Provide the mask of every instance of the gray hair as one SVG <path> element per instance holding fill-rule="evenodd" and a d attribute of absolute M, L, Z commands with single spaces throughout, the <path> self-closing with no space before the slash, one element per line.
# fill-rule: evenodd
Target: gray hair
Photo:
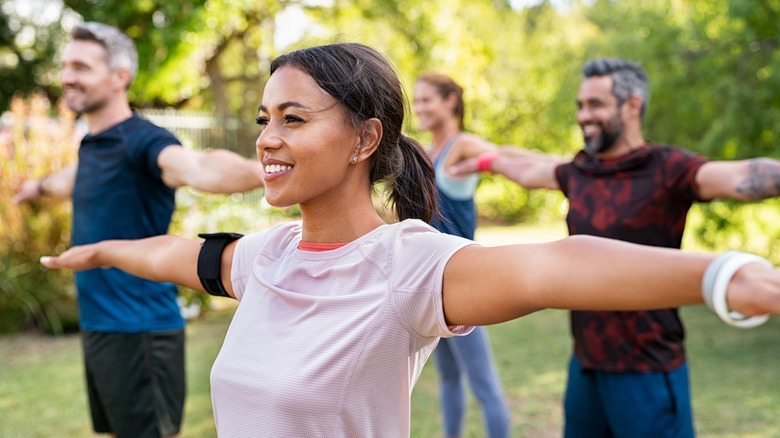
<path fill-rule="evenodd" d="M 603 58 L 589 61 L 585 65 L 583 69 L 583 76 L 586 78 L 597 76 L 611 76 L 613 80 L 612 93 L 616 98 L 620 107 L 631 95 L 636 94 L 642 98 L 641 116 L 643 119 L 649 102 L 649 87 L 647 75 L 643 68 L 638 64 L 619 58 Z"/>
<path fill-rule="evenodd" d="M 71 36 L 73 40 L 90 41 L 96 42 L 105 48 L 107 53 L 106 58 L 107 64 L 110 70 L 113 71 L 121 67 L 129 68 L 131 76 L 128 84 L 128 88 L 136 76 L 138 71 L 138 54 L 134 42 L 126 35 L 116 28 L 105 24 L 94 22 L 79 23 L 72 31 Z"/>

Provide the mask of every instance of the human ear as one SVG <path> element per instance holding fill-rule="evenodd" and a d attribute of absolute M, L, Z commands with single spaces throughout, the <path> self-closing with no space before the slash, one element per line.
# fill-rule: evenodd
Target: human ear
<path fill-rule="evenodd" d="M 448 94 L 447 95 L 444 100 L 449 108 L 454 112 L 458 104 L 458 97 L 457 93 L 453 91 Z"/>
<path fill-rule="evenodd" d="M 123 67 L 119 67 L 114 70 L 114 75 L 116 86 L 125 89 L 129 88 L 131 81 L 131 76 L 130 69 Z"/>
<path fill-rule="evenodd" d="M 382 138 L 383 130 L 382 124 L 380 120 L 376 118 L 371 118 L 364 122 L 359 137 L 359 142 L 355 149 L 350 161 L 355 164 L 364 160 L 371 156 L 376 150 Z"/>
<path fill-rule="evenodd" d="M 642 108 L 643 100 L 639 94 L 631 94 L 625 102 L 625 108 L 629 111 L 629 115 L 634 117 L 641 118 L 641 112 Z"/>

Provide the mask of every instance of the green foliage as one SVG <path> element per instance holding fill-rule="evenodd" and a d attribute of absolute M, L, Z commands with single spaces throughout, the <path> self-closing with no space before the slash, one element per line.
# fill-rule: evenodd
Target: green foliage
<path fill-rule="evenodd" d="M 35 90 L 44 90 L 52 98 L 56 96 L 59 88 L 56 82 L 56 61 L 54 57 L 59 43 L 65 36 L 60 23 L 67 14 L 53 4 L 46 8 L 46 14 L 33 10 L 33 3 L 8 1 L 0 3 L 0 114 L 9 107 L 12 97 L 19 92 L 27 96 Z M 19 9 L 14 12 L 15 6 Z"/>
<path fill-rule="evenodd" d="M 249 120 L 259 103 L 262 81 L 271 58 L 275 56 L 273 41 L 275 26 L 274 18 L 284 4 L 276 1 L 232 0 L 189 0 L 172 2 L 163 0 L 147 0 L 135 2 L 112 0 L 96 3 L 92 0 L 65 0 L 66 5 L 89 21 L 93 20 L 113 25 L 126 32 L 135 42 L 138 49 L 140 72 L 130 91 L 130 100 L 136 107 L 151 107 L 170 106 L 211 110 L 223 117 L 233 115 Z"/>
<path fill-rule="evenodd" d="M 529 222 L 548 222 L 564 219 L 568 203 L 560 192 L 544 190 L 526 190 L 498 175 L 483 175 L 475 196 L 479 201 L 477 205 L 478 216 L 489 223 L 510 224 Z"/>
<path fill-rule="evenodd" d="M 45 96 L 39 95 L 26 100 L 15 98 L 10 107 L 15 121 L 11 128 L 0 132 L 0 155 L 6 164 L 0 176 L 0 213 L 0 333 L 14 332 L 26 328 L 36 327 L 49 332 L 59 333 L 77 328 L 77 315 L 72 273 L 64 271 L 47 271 L 38 264 L 39 257 L 63 251 L 69 244 L 70 216 L 69 204 L 62 204 L 46 199 L 32 203 L 14 204 L 12 198 L 20 184 L 27 178 L 39 178 L 47 173 L 60 169 L 75 159 L 77 140 L 74 130 L 74 116 L 60 105 L 54 110 Z M 52 119 L 53 112 L 57 119 Z"/>
<path fill-rule="evenodd" d="M 772 199 L 756 203 L 744 203 L 733 201 L 718 201 L 694 206 L 688 218 L 688 226 L 684 240 L 684 248 L 718 252 L 733 249 L 738 249 L 755 253 L 768 259 L 776 265 L 780 265 L 780 199 Z"/>

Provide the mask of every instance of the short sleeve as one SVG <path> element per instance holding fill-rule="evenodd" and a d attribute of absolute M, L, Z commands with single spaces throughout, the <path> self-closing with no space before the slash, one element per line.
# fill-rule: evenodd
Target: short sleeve
<path fill-rule="evenodd" d="M 127 144 L 131 146 L 127 153 L 130 155 L 130 162 L 137 163 L 145 169 L 143 170 L 160 180 L 162 172 L 158 164 L 158 157 L 162 150 L 169 146 L 181 147 L 179 139 L 173 133 L 142 118 L 136 116 L 132 123 L 125 127 L 126 130 L 125 135 L 128 139 Z"/>
<path fill-rule="evenodd" d="M 693 201 L 701 201 L 698 196 L 698 190 L 695 179 L 697 173 L 701 166 L 709 161 L 705 156 L 699 155 L 687 150 L 674 147 L 667 147 L 663 149 L 665 157 L 663 161 L 665 169 L 665 181 L 669 184 L 669 188 L 679 194 L 684 198 Z"/>
<path fill-rule="evenodd" d="M 248 284 L 252 273 L 252 266 L 255 258 L 262 248 L 265 233 L 260 232 L 244 236 L 238 240 L 233 255 L 233 260 L 231 270 L 231 281 L 235 299 L 240 302 Z"/>
<path fill-rule="evenodd" d="M 569 163 L 564 163 L 566 164 L 561 164 L 555 167 L 554 172 L 555 172 L 555 176 L 561 191 L 565 195 L 567 195 L 568 189 L 568 177 L 569 167 L 573 164 Z"/>
<path fill-rule="evenodd" d="M 442 290 L 444 270 L 448 261 L 459 250 L 470 245 L 477 245 L 474 241 L 439 232 L 420 221 L 413 221 L 418 223 L 401 228 L 395 239 L 392 264 L 392 276 L 395 304 L 399 313 L 412 330 L 425 337 L 439 336 L 446 337 L 468 333 L 474 328 L 469 326 L 448 326 L 445 321 L 443 310 Z"/>

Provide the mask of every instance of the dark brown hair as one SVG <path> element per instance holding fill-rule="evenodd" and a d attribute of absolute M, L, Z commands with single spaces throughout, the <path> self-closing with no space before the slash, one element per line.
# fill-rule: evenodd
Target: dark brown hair
<path fill-rule="evenodd" d="M 376 152 L 372 155 L 369 179 L 372 187 L 379 182 L 386 182 L 391 188 L 389 199 L 399 220 L 415 218 L 428 222 L 437 211 L 435 197 L 435 179 L 433 166 L 423 148 L 417 141 L 402 134 L 402 130 L 407 104 L 398 76 L 389 62 L 375 50 L 365 45 L 354 43 L 342 43 L 312 47 L 291 52 L 274 59 L 270 70 L 271 74 L 283 66 L 293 66 L 308 74 L 323 90 L 343 104 L 356 128 L 372 117 L 382 122 L 383 134 Z"/>

